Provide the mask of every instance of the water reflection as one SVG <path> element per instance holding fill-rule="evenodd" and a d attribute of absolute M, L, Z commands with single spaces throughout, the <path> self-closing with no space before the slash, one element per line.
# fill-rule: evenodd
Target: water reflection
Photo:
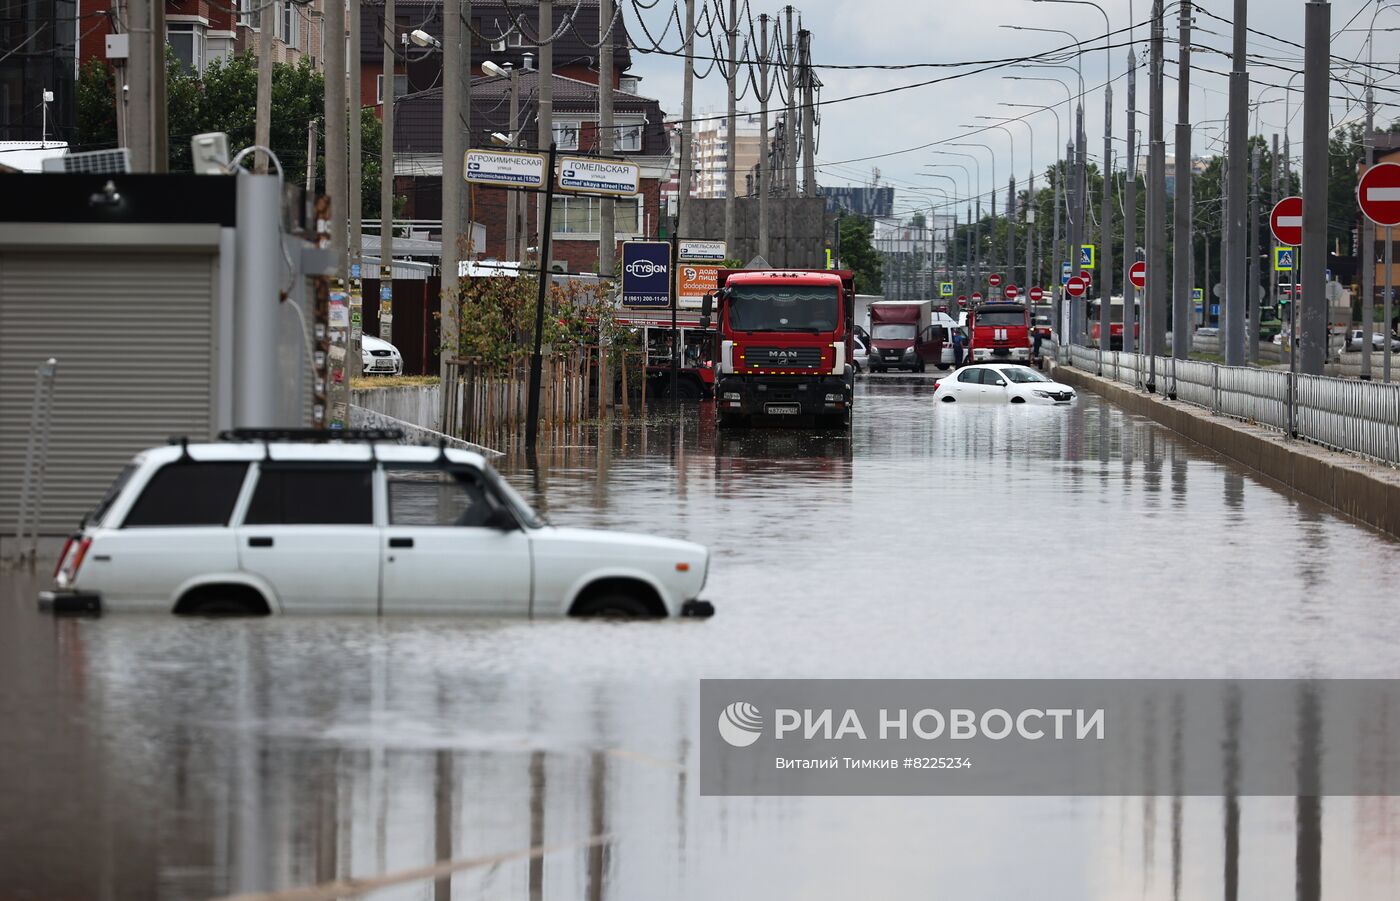
<path fill-rule="evenodd" d="M 863 381 L 851 435 L 763 429 L 718 434 L 705 418 L 662 412 L 573 429 L 529 460 L 510 456 L 501 468 L 555 523 L 632 529 L 705 541 L 716 555 L 707 594 L 720 611 L 711 622 L 611 623 L 298 619 L 224 624 L 141 617 L 56 622 L 31 612 L 32 583 L 8 573 L 0 583 L 0 895 L 180 898 L 302 886 L 555 845 L 563 848 L 386 889 L 375 898 L 623 898 L 926 897 L 929 884 L 961 898 L 1287 897 L 1306 833 L 1322 898 L 1388 897 L 1400 833 L 1394 804 L 1339 800 L 1314 808 L 1295 798 L 1180 798 L 1170 709 L 1157 709 L 1141 764 L 1160 776 L 1161 799 L 699 798 L 695 784 L 696 680 L 702 676 L 833 677 L 1398 675 L 1392 649 L 1400 614 L 1382 587 L 1400 583 L 1397 545 L 1264 483 L 1089 396 L 1071 408 L 939 407 L 923 382 Z"/>

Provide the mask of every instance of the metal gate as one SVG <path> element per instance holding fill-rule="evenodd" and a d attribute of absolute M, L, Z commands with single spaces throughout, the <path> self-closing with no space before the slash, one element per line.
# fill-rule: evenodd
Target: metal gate
<path fill-rule="evenodd" d="M 57 357 L 63 373 L 54 396 L 40 534 L 53 535 L 71 531 L 123 466 L 138 450 L 163 443 L 172 435 L 211 436 L 214 431 L 218 336 L 216 257 L 211 253 L 63 253 L 2 251 L 0 255 L 0 535 L 11 535 L 16 527 L 36 364 Z"/>

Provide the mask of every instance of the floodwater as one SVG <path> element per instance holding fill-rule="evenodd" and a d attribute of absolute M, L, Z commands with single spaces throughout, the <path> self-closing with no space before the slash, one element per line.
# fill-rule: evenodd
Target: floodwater
<path fill-rule="evenodd" d="M 928 379 L 863 381 L 852 435 L 760 430 L 726 437 L 692 412 L 576 429 L 533 468 L 512 460 L 501 468 L 557 524 L 623 528 L 696 539 L 714 549 L 707 596 L 718 608 L 712 621 L 649 622 L 315 619 L 200 621 L 128 616 L 59 621 L 33 612 L 31 577 L 5 573 L 0 586 L 0 898 L 189 898 L 294 888 L 350 877 L 389 876 L 376 898 L 951 898 L 1124 899 L 1292 897 L 1297 883 L 1336 899 L 1400 898 L 1400 800 L 1324 798 L 1319 812 L 1290 798 L 1053 798 L 724 798 L 698 795 L 698 679 L 702 677 L 1400 677 L 1400 544 L 1294 496 L 1089 395 L 1070 408 L 936 407 Z M 439 883 L 395 877 L 438 860 L 478 861 Z M 1299 854 L 1298 823 L 1321 827 Z M 532 859 L 509 855 L 540 845 L 551 849 Z"/>

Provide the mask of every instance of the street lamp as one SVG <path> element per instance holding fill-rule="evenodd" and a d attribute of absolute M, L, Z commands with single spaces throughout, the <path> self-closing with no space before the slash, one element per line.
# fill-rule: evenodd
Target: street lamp
<path fill-rule="evenodd" d="M 481 63 L 482 70 L 489 75 L 500 78 L 509 78 L 511 73 L 492 61 L 486 60 Z"/>
<path fill-rule="evenodd" d="M 408 34 L 409 40 L 417 46 L 426 48 L 441 49 L 443 46 L 441 41 L 421 29 L 415 29 Z"/>

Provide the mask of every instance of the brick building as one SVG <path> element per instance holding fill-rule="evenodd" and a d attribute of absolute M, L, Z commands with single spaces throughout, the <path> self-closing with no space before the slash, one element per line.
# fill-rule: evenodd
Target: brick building
<path fill-rule="evenodd" d="M 471 126 L 468 147 L 492 147 L 491 133 L 519 134 L 521 147 L 535 148 L 537 135 L 538 47 L 533 44 L 534 29 L 508 34 L 510 18 L 503 3 L 473 3 Z M 395 127 L 395 190 L 409 199 L 402 218 L 434 221 L 441 218 L 442 138 L 441 53 L 400 43 L 399 61 L 394 68 L 397 101 Z M 617 242 L 657 234 L 660 218 L 659 185 L 669 172 L 671 148 L 659 102 L 636 93 L 640 80 L 626 74 L 632 63 L 626 34 L 619 24 L 614 55 L 614 155 L 630 159 L 641 167 L 641 194 L 615 201 Z M 597 0 L 584 0 L 573 24 L 553 44 L 553 134 L 561 153 L 596 153 L 599 93 L 596 50 L 587 44 L 597 39 Z M 599 199 L 579 196 L 559 196 L 553 212 L 553 259 L 567 264 L 570 271 L 595 271 L 598 259 Z M 469 193 L 469 218 L 486 228 L 486 246 L 474 255 L 506 260 L 506 190 L 473 185 Z M 384 100 L 382 46 L 379 42 L 379 10 L 366 10 L 362 22 L 362 104 L 380 106 Z M 396 5 L 396 34 L 420 29 L 441 38 L 441 4 L 400 0 Z M 510 79 L 486 75 L 480 65 L 487 60 L 516 72 L 520 120 L 513 128 L 509 117 Z M 537 235 L 536 203 L 527 203 L 525 234 Z M 574 6 L 555 10 L 557 30 Z M 460 172 L 460 161 L 449 171 Z"/>

